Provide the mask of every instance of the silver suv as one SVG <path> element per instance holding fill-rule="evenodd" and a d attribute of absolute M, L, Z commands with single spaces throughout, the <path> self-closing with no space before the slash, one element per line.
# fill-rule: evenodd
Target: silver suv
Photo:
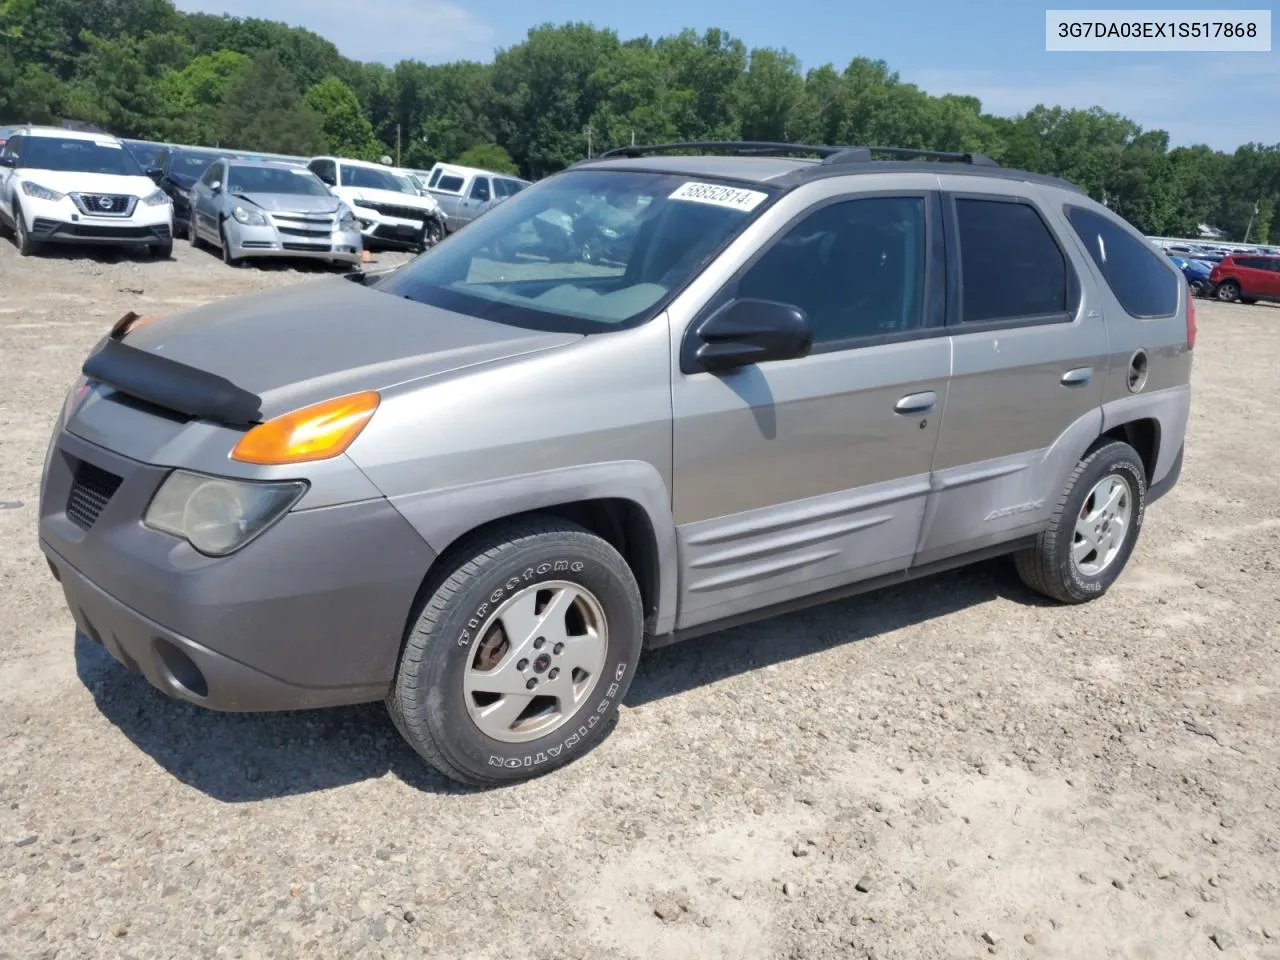
<path fill-rule="evenodd" d="M 1176 482 L 1182 460 L 1195 323 L 1187 286 L 1174 266 L 1129 225 L 1064 181 L 998 167 L 980 156 L 767 144 L 701 144 L 628 149 L 576 165 L 527 188 L 402 268 L 228 299 L 161 320 L 126 315 L 91 353 L 58 418 L 43 475 L 39 534 L 80 632 L 171 696 L 225 711 L 281 710 L 385 699 L 397 728 L 424 759 L 454 780 L 477 785 L 508 783 L 562 766 L 604 739 L 646 648 L 1005 553 L 1031 588 L 1065 604 L 1097 599 L 1116 580 L 1135 546 L 1147 506 Z"/>

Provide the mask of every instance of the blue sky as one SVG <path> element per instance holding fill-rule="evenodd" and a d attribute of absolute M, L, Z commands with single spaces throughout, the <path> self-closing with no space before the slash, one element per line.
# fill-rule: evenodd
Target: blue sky
<path fill-rule="evenodd" d="M 611 5 L 587 0 L 192 0 L 176 0 L 180 9 L 263 17 L 310 28 L 332 40 L 348 57 L 392 63 L 409 56 L 430 63 L 461 59 L 490 60 L 495 49 L 514 45 L 537 23 L 581 20 L 616 30 L 623 38 L 720 26 L 750 46 L 786 47 L 800 58 L 805 68 L 832 62 L 842 69 L 854 55 L 884 59 L 905 79 L 934 94 L 961 93 L 979 97 L 987 111 L 1006 116 L 1042 103 L 1075 107 L 1100 106 L 1127 115 L 1146 128 L 1168 129 L 1174 145 L 1202 143 L 1228 151 L 1247 141 L 1280 142 L 1280 53 L 1046 53 L 1044 22 L 1046 4 L 1017 0 L 898 0 L 894 3 L 835 0 L 745 4 L 724 0 L 647 0 L 643 3 Z M 1052 7 L 1151 7 L 1136 3 L 1071 3 L 1059 0 Z M 1212 9 L 1210 0 L 1197 4 L 1164 3 L 1160 8 Z M 1267 8 L 1270 3 L 1240 2 L 1229 6 Z"/>

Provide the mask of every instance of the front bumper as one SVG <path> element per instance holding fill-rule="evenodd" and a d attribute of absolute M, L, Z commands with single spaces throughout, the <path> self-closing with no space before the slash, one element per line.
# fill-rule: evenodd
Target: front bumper
<path fill-rule="evenodd" d="M 274 225 L 244 225 L 229 217 L 226 226 L 231 255 L 236 258 L 280 257 L 359 263 L 364 248 L 362 235 L 354 231 L 333 230 L 324 232 L 305 231 L 307 235 L 293 235 L 285 233 Z"/>
<path fill-rule="evenodd" d="M 207 558 L 182 541 L 145 527 L 140 519 L 168 469 L 129 460 L 63 431 L 55 439 L 42 487 L 39 528 L 40 545 L 62 588 L 79 633 L 103 645 L 119 661 L 166 694 L 220 711 L 291 710 L 379 700 L 389 691 L 403 634 L 416 592 L 435 554 L 389 503 L 381 499 L 292 512 L 242 550 L 226 558 Z"/>
<path fill-rule="evenodd" d="M 388 246 L 415 250 L 423 241 L 425 225 L 425 219 L 421 221 L 387 217 L 380 215 L 366 208 L 356 207 L 355 214 L 362 227 L 362 236 L 366 244 Z"/>
<path fill-rule="evenodd" d="M 169 223 L 143 225 L 81 221 L 71 222 L 36 216 L 28 231 L 32 240 L 45 243 L 102 244 L 108 245 L 129 244 L 160 244 L 172 242 L 172 231 Z"/>

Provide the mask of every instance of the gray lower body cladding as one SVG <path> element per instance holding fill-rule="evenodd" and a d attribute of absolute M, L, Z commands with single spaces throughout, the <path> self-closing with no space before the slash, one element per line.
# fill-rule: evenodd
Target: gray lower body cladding
<path fill-rule="evenodd" d="M 390 687 L 405 626 L 417 591 L 435 556 L 420 535 L 383 499 L 290 513 L 241 551 L 221 559 L 206 558 L 175 538 L 151 530 L 140 523 L 147 503 L 169 470 L 126 459 L 62 432 L 51 457 L 41 501 L 40 544 L 62 586 L 78 632 L 104 645 L 116 658 L 168 694 L 214 709 L 236 711 L 289 710 L 379 700 Z M 107 497 L 99 486 L 99 511 L 86 530 L 82 496 L 72 520 L 67 511 L 79 465 L 86 463 L 120 481 Z"/>

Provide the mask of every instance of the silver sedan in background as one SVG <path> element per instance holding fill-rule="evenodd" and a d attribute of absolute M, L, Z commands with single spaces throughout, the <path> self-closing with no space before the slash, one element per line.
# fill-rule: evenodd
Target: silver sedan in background
<path fill-rule="evenodd" d="M 193 247 L 207 242 L 220 248 L 224 262 L 237 267 L 248 258 L 269 257 L 320 259 L 339 265 L 360 263 L 364 246 L 360 226 L 349 207 L 337 197 L 308 169 L 279 162 L 231 158 L 222 158 L 212 163 L 191 191 L 191 227 L 189 235 Z"/>

